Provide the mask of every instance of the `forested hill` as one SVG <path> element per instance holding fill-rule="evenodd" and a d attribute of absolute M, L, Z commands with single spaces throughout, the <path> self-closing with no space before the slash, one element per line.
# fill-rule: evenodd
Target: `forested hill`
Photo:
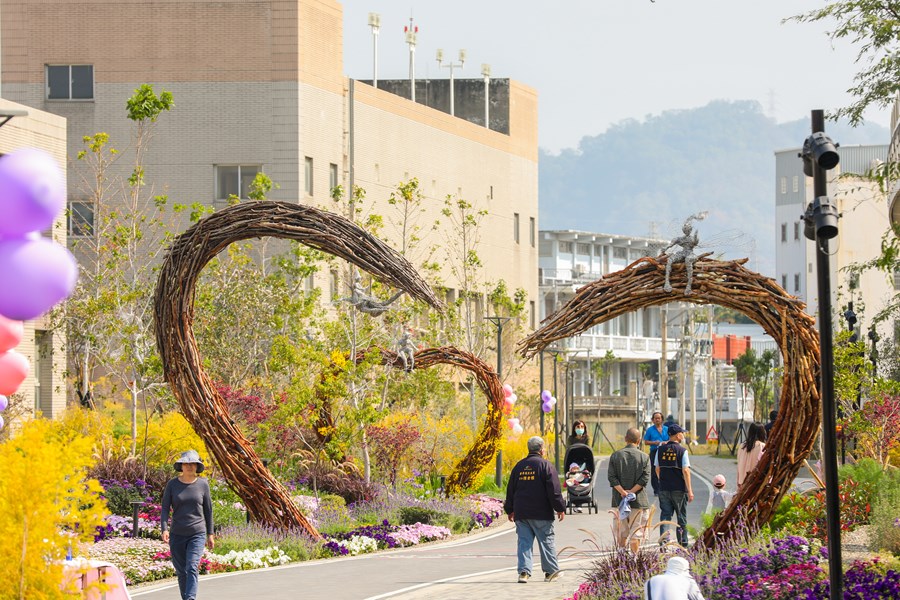
<path fill-rule="evenodd" d="M 552 155 L 542 151 L 540 157 L 540 229 L 570 229 L 643 236 L 654 234 L 668 239 L 677 231 L 686 216 L 707 209 L 710 217 L 700 225 L 701 235 L 738 241 L 728 254 L 751 255 L 755 251 L 754 261 L 761 272 L 771 275 L 774 268 L 775 219 L 774 215 L 775 151 L 799 147 L 810 132 L 809 118 L 779 124 L 765 115 L 756 101 L 715 101 L 701 108 L 669 111 L 641 120 L 620 121 L 600 135 L 582 138 L 578 148 Z M 841 145 L 889 143 L 888 129 L 872 123 L 856 130 L 843 123 L 826 122 L 826 131 Z"/>

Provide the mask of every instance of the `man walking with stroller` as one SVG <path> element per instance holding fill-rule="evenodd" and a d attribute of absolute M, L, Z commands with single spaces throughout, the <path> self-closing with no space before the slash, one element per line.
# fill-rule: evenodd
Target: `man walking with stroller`
<path fill-rule="evenodd" d="M 517 463 L 511 472 L 504 507 L 510 521 L 515 522 L 518 539 L 517 547 L 519 583 L 527 583 L 532 571 L 534 539 L 537 539 L 545 581 L 555 581 L 561 574 L 556 557 L 553 513 L 561 522 L 565 515 L 565 503 L 562 496 L 558 474 L 552 464 L 543 458 L 545 447 L 544 439 L 536 435 L 527 441 L 528 456 Z"/>

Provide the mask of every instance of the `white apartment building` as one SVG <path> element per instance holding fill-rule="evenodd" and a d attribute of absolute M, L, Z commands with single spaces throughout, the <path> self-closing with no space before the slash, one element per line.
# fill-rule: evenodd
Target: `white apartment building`
<path fill-rule="evenodd" d="M 840 215 L 838 236 L 829 243 L 834 326 L 835 331 L 847 328 L 842 315 L 851 301 L 858 317 L 857 328 L 861 328 L 862 340 L 871 323 L 871 317 L 881 310 L 895 292 L 893 281 L 883 273 L 872 270 L 854 276 L 847 270 L 850 266 L 878 257 L 882 235 L 889 229 L 887 200 L 874 181 L 861 177 L 887 158 L 889 148 L 885 145 L 870 146 L 839 146 L 840 165 L 828 173 L 828 194 L 836 202 Z M 818 316 L 818 301 L 816 254 L 814 243 L 805 237 L 802 216 L 808 203 L 813 200 L 813 179 L 804 175 L 798 148 L 775 152 L 776 176 L 776 281 L 788 292 L 805 301 L 808 314 Z M 879 329 L 880 337 L 891 333 L 889 325 Z"/>
<path fill-rule="evenodd" d="M 642 368 L 653 382 L 658 382 L 663 351 L 662 323 L 664 312 L 666 324 L 666 353 L 669 364 L 669 411 L 682 423 L 696 429 L 696 439 L 704 439 L 710 421 L 707 415 L 708 398 L 711 392 L 717 400 L 715 417 L 718 431 L 723 423 L 734 423 L 752 413 L 751 403 L 741 401 L 732 366 L 712 364 L 709 328 L 699 316 L 708 314 L 708 309 L 684 302 L 673 302 L 666 305 L 645 308 L 602 323 L 574 338 L 562 340 L 558 345 L 561 361 L 557 363 L 557 397 L 563 405 L 567 425 L 579 417 L 590 425 L 598 424 L 610 439 L 622 438 L 627 429 L 640 421 L 644 423 L 651 412 L 660 408 L 658 383 L 646 388 Z M 539 233 L 540 316 L 542 320 L 562 307 L 583 286 L 607 274 L 621 270 L 639 258 L 656 255 L 669 244 L 669 240 L 567 230 L 547 230 Z M 610 351 L 615 357 L 603 381 L 597 381 L 592 366 Z M 553 380 L 548 361 L 544 387 L 550 389 Z M 727 435 L 735 428 L 727 425 L 722 435 Z"/>

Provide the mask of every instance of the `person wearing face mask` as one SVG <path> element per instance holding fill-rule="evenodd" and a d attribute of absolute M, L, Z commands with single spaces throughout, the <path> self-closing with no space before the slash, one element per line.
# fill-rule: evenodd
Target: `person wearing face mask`
<path fill-rule="evenodd" d="M 573 444 L 582 444 L 589 445 L 589 442 L 584 421 L 580 420 L 576 420 L 573 425 L 572 434 L 568 437 L 567 446 L 571 446 Z"/>

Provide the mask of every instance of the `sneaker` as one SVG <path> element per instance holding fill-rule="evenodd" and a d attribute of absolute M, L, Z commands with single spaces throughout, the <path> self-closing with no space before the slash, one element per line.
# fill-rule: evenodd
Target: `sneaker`
<path fill-rule="evenodd" d="M 577 507 L 576 506 L 573 510 L 574 513 L 581 513 L 583 512 L 581 508 Z"/>
<path fill-rule="evenodd" d="M 530 574 L 524 571 L 519 574 L 518 581 L 518 583 L 527 583 L 529 578 L 530 578 Z"/>
<path fill-rule="evenodd" d="M 564 571 L 558 570 L 553 573 L 545 573 L 545 582 L 552 582 L 562 577 Z"/>

